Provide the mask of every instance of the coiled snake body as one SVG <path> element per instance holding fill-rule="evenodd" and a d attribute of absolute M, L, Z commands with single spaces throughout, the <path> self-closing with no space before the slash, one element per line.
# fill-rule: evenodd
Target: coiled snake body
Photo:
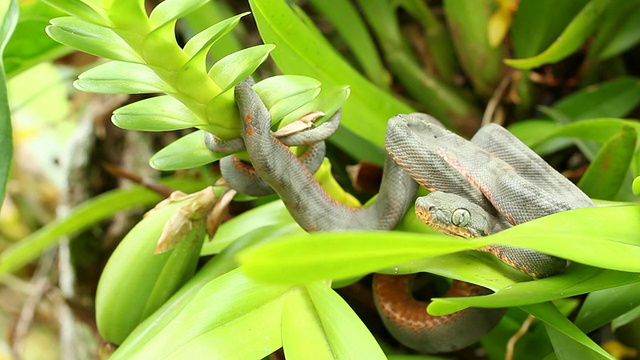
<path fill-rule="evenodd" d="M 424 114 L 398 115 L 389 120 L 385 142 L 389 154 L 385 161 L 382 183 L 376 202 L 365 208 L 351 208 L 339 203 L 329 196 L 313 178 L 307 166 L 292 154 L 286 146 L 271 134 L 269 114 L 264 104 L 248 83 L 244 82 L 235 87 L 235 96 L 243 121 L 242 138 L 256 173 L 277 192 L 296 221 L 307 231 L 333 231 L 355 229 L 389 230 L 395 227 L 415 198 L 418 183 L 433 192 L 416 200 L 416 215 L 438 230 L 457 236 L 468 237 L 484 236 L 539 217 L 575 208 L 595 206 L 590 199 L 525 145 L 500 126 L 484 126 L 470 142 L 446 130 L 434 119 Z M 426 313 L 426 303 L 412 299 L 410 292 L 410 277 L 377 274 L 374 278 L 374 295 L 378 309 L 389 331 L 402 343 L 417 350 L 430 353 L 451 351 L 465 347 L 476 341 L 498 322 L 503 313 L 501 309 L 469 309 L 443 317 L 432 317 Z M 537 278 L 553 275 L 565 267 L 564 260 L 525 249 L 491 246 L 484 250 L 492 253 L 508 264 Z M 490 291 L 475 285 L 455 281 L 447 296 L 480 295 Z"/>

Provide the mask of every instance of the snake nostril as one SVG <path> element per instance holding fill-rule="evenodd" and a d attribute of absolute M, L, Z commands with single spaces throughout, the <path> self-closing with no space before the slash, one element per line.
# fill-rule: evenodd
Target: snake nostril
<path fill-rule="evenodd" d="M 436 207 L 434 206 L 429 206 L 428 209 L 429 212 L 434 212 L 436 209 Z"/>

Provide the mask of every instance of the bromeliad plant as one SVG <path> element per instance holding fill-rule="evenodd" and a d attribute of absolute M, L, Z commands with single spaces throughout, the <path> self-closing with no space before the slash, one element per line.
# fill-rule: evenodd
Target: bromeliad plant
<path fill-rule="evenodd" d="M 409 213 L 396 233 L 305 234 L 278 200 L 262 205 L 222 225 L 211 242 L 204 242 L 206 216 L 221 191 L 217 188 L 177 199 L 151 213 L 129 233 L 105 270 L 96 302 L 100 332 L 107 340 L 120 344 L 113 359 L 150 358 L 263 358 L 282 347 L 288 359 L 327 358 L 381 359 L 388 356 L 347 303 L 326 283 L 326 278 L 346 284 L 372 271 L 395 273 L 429 272 L 480 284 L 496 291 L 492 296 L 435 300 L 428 311 L 441 315 L 471 306 L 511 308 L 497 330 L 482 341 L 491 359 L 504 358 L 505 344 L 529 313 L 540 320 L 519 342 L 525 350 L 516 350 L 516 358 L 542 358 L 552 352 L 559 358 L 612 358 L 585 334 L 614 320 L 616 326 L 637 319 L 640 287 L 638 242 L 640 206 L 628 203 L 558 214 L 521 225 L 490 237 L 472 240 L 446 238 L 421 225 Z M 53 19 L 46 32 L 59 43 L 111 60 L 83 73 L 74 85 L 81 90 L 108 93 L 162 93 L 116 110 L 113 123 L 129 130 L 162 131 L 191 128 L 199 129 L 163 149 L 150 160 L 161 171 L 201 166 L 219 158 L 204 146 L 203 130 L 224 139 L 237 138 L 239 126 L 232 88 L 271 55 L 285 75 L 264 79 L 254 87 L 267 105 L 279 127 L 314 109 L 333 113 L 343 103 L 343 131 L 331 140 L 347 153 L 359 159 L 381 162 L 385 124 L 391 115 L 423 109 L 463 132 L 478 126 L 480 116 L 479 104 L 487 104 L 487 119 L 500 119 L 497 103 L 507 94 L 516 99 L 513 112 L 519 119 L 529 115 L 536 102 L 535 67 L 556 62 L 578 52 L 589 36 L 593 37 L 584 68 L 585 82 L 601 82 L 599 72 L 608 61 L 617 61 L 616 69 L 622 68 L 620 55 L 640 40 L 635 27 L 640 9 L 634 2 L 616 6 L 605 0 L 560 2 L 548 0 L 510 1 L 443 1 L 444 22 L 421 0 L 308 1 L 315 10 L 329 21 L 354 54 L 352 64 L 339 55 L 302 10 L 281 0 L 249 0 L 262 40 L 268 44 L 240 50 L 208 66 L 209 50 L 246 15 L 234 16 L 205 28 L 180 47 L 174 36 L 176 21 L 207 2 L 203 0 L 165 0 L 148 15 L 141 0 L 46 0 L 71 16 Z M 616 201 L 638 201 L 631 191 L 632 179 L 640 173 L 640 157 L 636 148 L 638 122 L 622 119 L 640 104 L 640 87 L 637 77 L 623 76 L 571 94 L 549 107 L 539 107 L 539 118 L 516 122 L 509 129 L 541 154 L 549 154 L 575 143 L 591 162 L 579 185 L 592 197 Z M 77 231 L 126 207 L 158 201 L 152 196 L 135 191 L 111 193 L 77 208 L 73 216 L 54 223 L 1 255 L 0 273 L 15 270 L 62 236 Z M 576 262 L 561 275 L 533 282 L 472 250 L 490 244 L 524 246 Z M 397 11 L 425 28 L 425 67 L 404 34 Z M 157 238 L 166 239 L 166 222 L 173 224 L 175 247 L 155 256 Z M 414 101 L 411 106 L 388 94 L 392 77 Z M 568 296 L 590 293 L 573 322 L 565 316 L 579 305 Z M 194 192 L 209 184 L 172 181 L 166 185 Z M 216 255 L 194 274 L 198 255 Z M 463 90 L 459 85 L 459 73 L 467 80 Z M 503 54 L 510 53 L 514 58 L 503 63 Z M 535 349 L 527 352 L 526 345 L 534 343 Z"/>

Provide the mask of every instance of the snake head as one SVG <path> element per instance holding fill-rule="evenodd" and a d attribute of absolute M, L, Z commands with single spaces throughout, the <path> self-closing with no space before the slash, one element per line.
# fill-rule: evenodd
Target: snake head
<path fill-rule="evenodd" d="M 473 238 L 488 235 L 495 232 L 503 226 L 503 222 L 476 204 L 463 197 L 450 193 L 435 191 L 426 196 L 420 197 L 416 200 L 415 208 L 416 216 L 427 225 L 449 235 L 466 238 Z"/>

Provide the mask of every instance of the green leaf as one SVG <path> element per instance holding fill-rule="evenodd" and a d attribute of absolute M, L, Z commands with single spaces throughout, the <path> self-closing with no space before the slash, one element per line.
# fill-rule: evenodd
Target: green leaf
<path fill-rule="evenodd" d="M 558 359 L 574 359 L 578 358 L 583 359 L 605 359 L 616 360 L 613 357 L 596 344 L 570 321 L 550 302 L 527 306 L 522 308 L 533 315 L 538 319 L 544 322 L 555 350 Z"/>
<path fill-rule="evenodd" d="M 570 23 L 554 43 L 543 52 L 533 57 L 522 59 L 509 59 L 505 60 L 506 64 L 515 68 L 522 69 L 530 69 L 545 64 L 554 63 L 560 61 L 578 49 L 586 39 L 594 30 L 599 23 L 598 19 L 609 4 L 609 0 L 591 0 Z"/>
<path fill-rule="evenodd" d="M 203 49 L 208 49 L 216 42 L 234 28 L 239 23 L 240 19 L 250 13 L 245 12 L 219 22 L 213 25 L 193 36 L 186 44 L 183 49 L 187 56 L 192 57 Z"/>
<path fill-rule="evenodd" d="M 106 93 L 143 94 L 147 93 L 164 92 L 170 93 L 176 91 L 172 87 L 164 82 L 155 72 L 145 65 L 135 63 L 116 61 L 109 61 L 86 71 L 80 75 L 78 79 L 74 82 L 74 86 L 78 89 L 87 92 Z"/>
<path fill-rule="evenodd" d="M 585 174 L 582 177 L 577 185 L 588 195 L 594 198 L 606 200 L 614 200 L 622 185 L 635 151 L 637 140 L 637 133 L 634 127 L 623 125 L 621 131 L 605 143 L 591 163 Z"/>
<path fill-rule="evenodd" d="M 638 177 L 636 177 L 633 181 L 632 190 L 633 188 L 633 193 L 636 195 L 640 194 L 640 176 Z"/>
<path fill-rule="evenodd" d="M 429 313 L 435 315 L 445 315 L 471 307 L 480 307 L 495 308 L 511 306 L 523 306 L 578 295 L 609 288 L 640 282 L 640 274 L 599 269 L 578 264 L 572 264 L 563 273 L 543 279 L 514 283 L 506 286 L 487 296 L 473 297 L 439 298 L 434 299 L 428 308 Z"/>
<path fill-rule="evenodd" d="M 13 272 L 30 262 L 35 260 L 45 251 L 56 244 L 59 239 L 64 236 L 71 237 L 89 228 L 100 221 L 109 218 L 118 212 L 131 207 L 141 205 L 146 206 L 151 205 L 161 200 L 160 196 L 153 192 L 140 186 L 125 190 L 113 190 L 88 200 L 75 208 L 64 218 L 51 222 L 44 227 L 31 234 L 17 243 L 4 250 L 0 256 L 0 276 Z M 191 181 L 184 179 L 175 178 L 160 182 L 164 185 L 177 188 L 189 193 L 203 188 L 209 185 L 200 181 Z"/>
<path fill-rule="evenodd" d="M 563 30 L 585 5 L 590 0 L 585 0 L 563 1 L 559 2 L 554 0 L 521 0 L 514 15 L 511 31 L 513 38 L 514 55 L 520 58 L 524 58 L 533 56 L 541 52 L 555 41 Z"/>
<path fill-rule="evenodd" d="M 219 254 L 210 260 L 175 294 L 160 308 L 139 325 L 136 329 L 117 350 L 111 357 L 113 360 L 120 359 L 131 359 L 130 353 L 135 351 L 154 338 L 157 333 L 167 326 L 166 325 L 178 315 L 182 309 L 198 292 L 201 288 L 216 278 L 234 269 L 238 266 L 235 256 L 240 250 L 254 245 L 263 241 L 261 234 L 253 232 L 249 232 L 227 247 Z"/>
<path fill-rule="evenodd" d="M 637 235 L 640 231 L 640 205 L 627 205 L 576 209 L 551 215 L 527 222 L 490 236 L 472 239 L 462 239 L 440 235 L 393 232 L 344 232 L 316 233 L 304 236 L 289 236 L 246 251 L 240 255 L 243 271 L 258 279 L 283 283 L 301 283 L 323 279 L 344 279 L 358 276 L 413 260 L 477 248 L 491 244 L 523 247 L 585 264 L 619 271 L 640 272 L 640 264 L 636 260 L 640 254 Z M 482 283 L 490 288 L 494 285 Z"/>
<path fill-rule="evenodd" d="M 332 289 L 323 283 L 308 284 L 307 288 L 310 297 L 314 304 L 330 345 L 335 359 L 385 359 L 384 354 L 374 338 L 360 319 L 353 311 L 349 305 Z"/>
<path fill-rule="evenodd" d="M 556 130 L 562 127 L 562 125 L 552 120 L 544 119 L 532 119 L 517 122 L 508 126 L 508 130 L 512 133 L 528 146 L 532 148 L 537 144 L 545 141 L 552 137 L 551 134 Z"/>
<path fill-rule="evenodd" d="M 203 244 L 202 255 L 211 255 L 219 252 L 233 242 L 252 231 L 263 233 L 265 237 L 274 238 L 287 234 L 297 233 L 298 235 L 306 234 L 296 223 L 287 210 L 282 201 L 277 200 L 254 208 L 239 215 L 222 224 L 211 241 Z M 274 228 L 280 228 L 276 232 Z M 247 224 L 253 225 L 249 228 Z"/>
<path fill-rule="evenodd" d="M 211 281 L 203 287 L 197 293 L 166 326 L 161 329 L 150 339 L 127 353 L 128 358 L 153 359 L 196 359 L 204 353 L 213 358 L 262 358 L 281 347 L 281 321 L 284 302 L 289 286 L 269 285 L 251 280 L 236 269 Z"/>
<path fill-rule="evenodd" d="M 389 80 L 387 72 L 383 65 L 373 40 L 366 26 L 354 5 L 350 2 L 346 0 L 335 0 L 331 2 L 320 0 L 309 1 L 313 7 L 330 21 L 342 38 L 348 45 L 367 77 L 379 87 L 383 89 L 388 89 L 389 85 Z"/>
<path fill-rule="evenodd" d="M 465 2 L 446 0 L 443 4 L 444 11 L 456 51 L 462 67 L 474 86 L 475 92 L 486 98 L 490 97 L 502 74 L 502 54 L 503 50 L 501 46 L 493 47 L 489 44 L 488 35 L 488 21 L 491 14 L 491 4 L 488 0 Z"/>
<path fill-rule="evenodd" d="M 179 209 L 180 203 L 174 202 L 152 212 L 138 223 L 124 238 L 110 257 L 101 274 L 96 293 L 95 307 L 96 311 L 96 323 L 100 333 L 104 339 L 112 343 L 121 344 L 124 340 L 142 321 L 156 310 L 166 301 L 195 273 L 199 252 L 204 236 L 204 221 L 202 220 L 190 230 L 187 238 L 181 240 L 174 248 L 159 254 L 155 254 L 156 247 L 165 225 Z M 130 273 L 131 268 L 136 268 L 135 274 Z"/>
<path fill-rule="evenodd" d="M 127 34 L 127 36 L 133 33 L 136 38 L 140 35 L 148 33 L 151 29 L 148 19 L 144 0 L 108 0 L 102 1 L 102 5 L 108 13 L 112 28 L 122 34 Z"/>
<path fill-rule="evenodd" d="M 587 297 L 581 307 L 575 321 L 576 325 L 585 332 L 588 333 L 610 322 L 614 319 L 632 310 L 640 305 L 640 280 L 626 285 L 592 292 Z"/>
<path fill-rule="evenodd" d="M 311 31 L 298 19 L 285 2 L 277 0 L 267 0 L 259 1 L 251 0 L 250 5 L 263 41 L 274 44 L 277 48 L 270 54 L 284 73 L 305 75 L 317 79 L 326 87 L 349 85 L 353 94 L 343 107 L 342 124 L 351 131 L 382 148 L 387 120 L 395 114 L 412 112 L 409 107 L 371 84 L 360 75 L 323 39 L 318 39 L 315 33 Z"/>
<path fill-rule="evenodd" d="M 360 0 L 359 5 L 381 46 L 387 63 L 390 69 L 411 96 L 417 100 L 432 115 L 442 121 L 445 125 L 450 126 L 459 125 L 463 127 L 463 123 L 475 118 L 479 118 L 476 109 L 465 99 L 457 88 L 450 86 L 428 72 L 408 47 L 396 15 L 396 6 L 387 0 Z"/>
<path fill-rule="evenodd" d="M 324 120 L 328 119 L 330 115 L 332 115 L 342 106 L 349 96 L 350 92 L 350 88 L 346 86 L 334 87 L 327 89 L 323 89 L 318 96 L 301 107 L 291 112 L 283 118 L 279 125 L 280 128 L 298 119 L 304 115 L 312 111 L 321 111 L 327 114 L 317 121 L 316 120 L 316 125 L 320 124 L 320 120 L 324 119 Z"/>
<path fill-rule="evenodd" d="M 640 22 L 640 6 L 634 2 L 624 2 L 608 8 L 599 30 L 596 35 L 591 48 L 590 55 L 601 61 L 603 61 L 618 55 L 629 49 L 640 41 L 640 34 L 637 30 L 636 24 Z"/>
<path fill-rule="evenodd" d="M 272 124 L 279 122 L 282 118 L 315 98 L 320 92 L 321 83 L 314 79 L 305 76 L 291 75 L 270 77 L 257 83 L 252 87 L 263 101 L 269 110 Z"/>
<path fill-rule="evenodd" d="M 288 292 L 283 306 L 282 323 L 282 340 L 284 353 L 287 359 L 304 359 L 313 353 L 314 358 L 320 360 L 324 359 L 331 360 L 336 359 L 333 355 L 317 312 L 307 290 L 304 287 L 295 288 Z"/>
<path fill-rule="evenodd" d="M 553 108 L 559 111 L 572 120 L 578 120 L 599 118 L 606 117 L 622 117 L 626 116 L 640 104 L 640 79 L 633 77 L 622 77 L 593 86 L 584 88 L 566 97 L 554 104 Z"/>
<path fill-rule="evenodd" d="M 63 17 L 51 19 L 51 25 L 46 28 L 47 33 L 52 39 L 81 51 L 98 56 L 116 60 L 138 63 L 143 63 L 143 61 L 133 49 L 118 35 L 111 29 L 106 27 L 97 25 L 74 17 Z"/>
<path fill-rule="evenodd" d="M 5 48 L 15 28 L 18 18 L 18 4 L 16 0 L 12 0 L 0 6 L 0 203 L 2 203 L 5 195 L 5 191 L 10 169 L 13 150 L 12 130 L 11 121 L 11 112 L 9 107 L 5 72 L 4 65 L 2 60 Z"/>
<path fill-rule="evenodd" d="M 460 72 L 458 61 L 450 35 L 444 26 L 425 2 L 418 0 L 402 0 L 397 3 L 419 22 L 425 30 L 423 34 L 427 54 L 420 54 L 427 57 L 426 63 L 432 64 L 436 68 L 432 71 L 440 79 L 452 84 L 456 74 Z"/>
<path fill-rule="evenodd" d="M 633 129 L 637 132 L 640 131 L 640 123 L 634 120 L 628 120 L 612 118 L 602 118 L 600 119 L 594 119 L 578 121 L 562 126 L 563 125 L 550 126 L 543 139 L 533 142 L 527 143 L 534 147 L 539 146 L 542 141 L 560 137 L 570 137 L 588 140 L 592 140 L 602 145 L 621 132 L 623 128 Z M 533 125 L 539 124 L 539 122 L 535 122 Z"/>
<path fill-rule="evenodd" d="M 208 0 L 165 0 L 153 9 L 149 18 L 151 24 L 153 28 L 157 28 L 167 24 L 194 11 L 205 4 Z"/>
<path fill-rule="evenodd" d="M 274 45 L 260 45 L 244 49 L 224 57 L 214 64 L 210 70 L 209 75 L 216 84 L 220 87 L 222 92 L 226 91 L 233 87 L 256 70 L 267 58 L 269 53 L 274 49 Z"/>
<path fill-rule="evenodd" d="M 75 0 L 42 0 L 46 3 L 57 8 L 70 15 L 88 21 L 97 25 L 108 26 L 109 23 L 107 19 L 108 17 L 105 11 L 100 7 L 93 7 L 89 1 Z"/>
<path fill-rule="evenodd" d="M 168 171 L 192 168 L 207 164 L 220 159 L 226 155 L 212 152 L 206 146 L 204 140 L 204 130 L 198 130 L 182 137 L 169 144 L 152 156 L 149 162 L 150 166 L 157 170 Z"/>
<path fill-rule="evenodd" d="M 72 49 L 53 40 L 46 34 L 44 30 L 49 23 L 49 19 L 63 15 L 59 10 L 52 7 L 43 2 L 38 1 L 34 2 L 20 2 L 20 15 L 13 34 L 7 44 L 3 54 L 3 58 L 6 78 L 10 79 L 14 76 L 40 63 L 53 60 L 63 56 L 72 51 Z"/>
<path fill-rule="evenodd" d="M 118 127 L 130 130 L 149 131 L 167 131 L 184 129 L 197 126 L 204 125 L 203 121 L 197 118 L 194 113 L 178 100 L 170 96 L 157 96 L 151 98 L 145 99 L 119 108 L 113 112 L 112 121 Z"/>

